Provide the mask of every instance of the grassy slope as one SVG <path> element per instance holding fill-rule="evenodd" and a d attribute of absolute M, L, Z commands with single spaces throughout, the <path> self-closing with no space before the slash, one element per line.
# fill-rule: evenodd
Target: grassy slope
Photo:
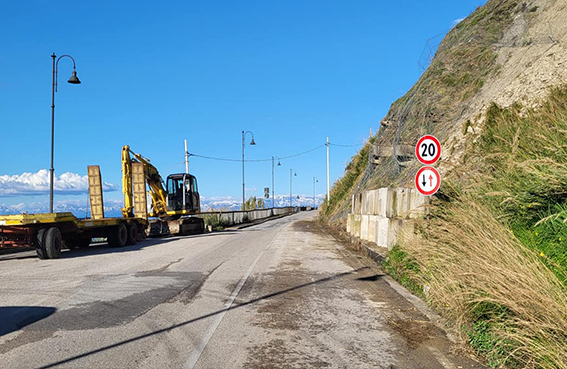
<path fill-rule="evenodd" d="M 492 0 L 469 16 L 450 31 L 440 45 L 431 64 L 418 81 L 404 96 L 393 103 L 384 121 L 388 125 L 382 125 L 375 139 L 375 144 L 391 146 L 392 142 L 413 144 L 422 133 L 426 132 L 435 135 L 442 140 L 449 130 L 453 129 L 467 104 L 481 88 L 489 77 L 500 69 L 496 63 L 496 52 L 494 47 L 512 20 L 516 12 L 520 11 L 516 0 Z M 369 147 L 365 146 L 346 168 L 344 176 L 333 186 L 330 202 L 324 205 L 322 219 L 329 220 L 343 216 L 353 193 L 362 189 L 375 188 L 392 185 L 404 185 L 410 182 L 416 167 L 412 165 L 406 168 L 399 167 L 393 158 L 385 159 L 378 167 L 366 166 Z"/>
<path fill-rule="evenodd" d="M 378 139 L 379 143 L 391 144 L 400 126 L 399 141 L 413 144 L 423 132 L 439 135 L 441 139 L 451 129 L 466 108 L 469 100 L 475 96 L 493 73 L 497 73 L 499 68 L 496 62 L 497 53 L 495 47 L 517 12 L 521 11 L 517 0 L 492 0 L 454 27 L 442 41 L 429 67 L 414 86 L 401 98 L 395 101 L 385 119 L 394 125 L 390 133 L 384 130 Z"/>
<path fill-rule="evenodd" d="M 423 285 L 428 287 L 427 301 L 453 322 L 465 341 L 493 367 L 567 368 L 567 88 L 552 91 L 548 100 L 536 111 L 517 106 L 505 110 L 493 105 L 488 111 L 485 130 L 478 136 L 468 136 L 466 163 L 448 174 L 442 186 L 443 202 L 438 203 L 428 221 L 423 223 L 420 234 L 402 239 L 388 257 L 384 268 L 417 294 L 423 296 Z M 431 65 L 418 82 L 406 95 L 393 104 L 376 139 L 376 144 L 410 143 L 423 133 L 433 133 L 443 139 L 447 132 L 461 128 L 455 126 L 467 104 L 498 69 L 494 47 L 517 12 L 530 13 L 534 10 L 512 0 L 491 0 L 452 30 L 441 44 Z M 416 167 L 401 168 L 392 160 L 387 160 L 377 167 L 366 167 L 367 146 L 353 160 L 332 191 L 330 202 L 323 207 L 322 220 L 334 219 L 347 209 L 352 193 L 367 188 L 406 184 Z"/>
<path fill-rule="evenodd" d="M 430 220 L 422 221 L 422 234 L 416 238 L 401 239 L 397 252 L 390 257 L 387 265 L 404 281 L 430 286 L 427 300 L 459 327 L 465 340 L 494 367 L 567 368 L 567 213 L 567 87 L 552 91 L 542 106 L 536 110 L 513 106 L 505 110 L 493 105 L 488 111 L 484 132 L 470 140 L 468 162 L 448 174 L 442 188 L 444 201 L 438 200 Z M 400 259 L 399 252 L 405 253 L 405 259 Z"/>

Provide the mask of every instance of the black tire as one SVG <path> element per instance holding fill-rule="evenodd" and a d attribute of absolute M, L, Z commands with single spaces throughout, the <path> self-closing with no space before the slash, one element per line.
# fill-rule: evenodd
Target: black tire
<path fill-rule="evenodd" d="M 45 241 L 44 243 L 45 247 L 44 247 L 46 254 L 47 258 L 51 259 L 55 259 L 59 257 L 61 252 L 62 242 L 62 238 L 60 230 L 56 227 L 52 227 L 47 230 L 45 237 Z"/>
<path fill-rule="evenodd" d="M 204 219 L 200 218 L 195 218 L 200 220 L 197 221 L 198 225 L 197 234 L 204 234 L 205 232 L 205 224 Z"/>
<path fill-rule="evenodd" d="M 45 246 L 45 234 L 47 230 L 48 229 L 41 229 L 37 232 L 35 244 L 37 256 L 41 259 L 46 259 L 48 258 L 46 253 Z"/>
<path fill-rule="evenodd" d="M 107 239 L 109 246 L 114 247 L 122 247 L 126 245 L 128 240 L 128 229 L 124 223 L 121 223 L 117 226 L 112 228 L 110 231 Z"/>
<path fill-rule="evenodd" d="M 138 241 L 142 241 L 146 239 L 147 238 L 147 234 L 146 231 L 142 225 L 138 224 L 137 223 L 138 229 Z"/>
<path fill-rule="evenodd" d="M 127 228 L 128 232 L 127 243 L 129 245 L 135 245 L 137 241 L 138 237 L 138 228 L 136 224 L 137 223 L 130 223 Z"/>

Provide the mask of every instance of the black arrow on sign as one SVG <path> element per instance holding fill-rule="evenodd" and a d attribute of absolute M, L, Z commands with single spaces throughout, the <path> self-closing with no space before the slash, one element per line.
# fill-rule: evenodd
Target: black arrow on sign
<path fill-rule="evenodd" d="M 423 175 L 423 179 L 422 184 L 424 187 L 426 184 L 425 175 Z"/>

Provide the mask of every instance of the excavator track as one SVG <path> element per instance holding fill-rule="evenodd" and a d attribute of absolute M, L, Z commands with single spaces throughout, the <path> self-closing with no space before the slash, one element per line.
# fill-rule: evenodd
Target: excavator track
<path fill-rule="evenodd" d="M 150 237 L 157 237 L 170 235 L 173 236 L 179 236 L 201 234 L 205 232 L 205 228 L 204 219 L 197 217 L 185 217 L 178 219 L 165 221 L 159 219 L 151 220 L 148 227 Z"/>

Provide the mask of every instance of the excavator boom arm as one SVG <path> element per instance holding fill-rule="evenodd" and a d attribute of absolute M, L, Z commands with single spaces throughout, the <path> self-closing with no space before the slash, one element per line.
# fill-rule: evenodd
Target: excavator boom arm
<path fill-rule="evenodd" d="M 122 167 L 123 177 L 122 181 L 125 207 L 122 210 L 123 217 L 129 217 L 133 216 L 132 187 L 132 161 L 134 160 L 143 164 L 146 181 L 150 189 L 150 193 L 152 200 L 153 213 L 150 215 L 162 218 L 167 216 L 167 193 L 164 188 L 163 184 L 163 180 L 156 167 L 151 164 L 148 159 L 134 152 L 127 145 L 122 148 Z M 130 158 L 131 153 L 135 159 Z"/>

